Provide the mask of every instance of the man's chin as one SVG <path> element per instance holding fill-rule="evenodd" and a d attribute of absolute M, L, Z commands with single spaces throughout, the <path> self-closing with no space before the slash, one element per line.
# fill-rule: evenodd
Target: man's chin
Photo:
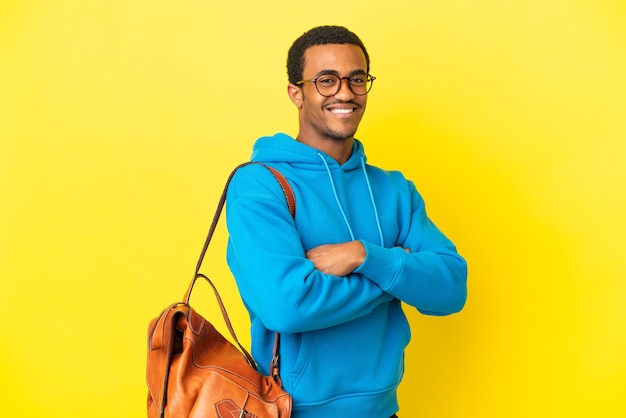
<path fill-rule="evenodd" d="M 343 142 L 354 139 L 353 138 L 356 133 L 356 131 L 339 132 L 337 131 L 329 131 L 324 135 L 326 139 L 337 142 Z"/>

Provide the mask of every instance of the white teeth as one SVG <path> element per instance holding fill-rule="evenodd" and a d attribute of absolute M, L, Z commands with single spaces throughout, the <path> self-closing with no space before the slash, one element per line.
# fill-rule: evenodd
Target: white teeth
<path fill-rule="evenodd" d="M 331 112 L 336 113 L 340 113 L 344 114 L 351 113 L 355 110 L 353 109 L 331 109 Z"/>

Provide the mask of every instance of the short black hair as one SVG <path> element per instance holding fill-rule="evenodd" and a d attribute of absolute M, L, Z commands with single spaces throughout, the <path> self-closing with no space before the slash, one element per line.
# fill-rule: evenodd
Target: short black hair
<path fill-rule="evenodd" d="M 305 52 L 309 47 L 317 45 L 334 44 L 352 44 L 360 47 L 365 55 L 367 70 L 369 74 L 370 60 L 367 51 L 363 43 L 356 34 L 341 26 L 330 26 L 326 25 L 313 28 L 303 34 L 293 43 L 288 52 L 287 65 L 288 81 L 293 84 L 301 80 L 305 64 L 304 59 Z"/>

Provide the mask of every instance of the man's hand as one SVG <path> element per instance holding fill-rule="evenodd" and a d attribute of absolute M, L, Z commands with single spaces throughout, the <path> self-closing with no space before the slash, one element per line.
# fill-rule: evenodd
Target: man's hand
<path fill-rule="evenodd" d="M 306 258 L 313 262 L 316 268 L 324 273 L 339 276 L 345 276 L 352 272 L 361 265 L 364 260 L 366 255 L 364 247 L 360 241 L 352 241 L 350 242 L 335 244 L 327 244 L 316 247 L 306 252 Z"/>

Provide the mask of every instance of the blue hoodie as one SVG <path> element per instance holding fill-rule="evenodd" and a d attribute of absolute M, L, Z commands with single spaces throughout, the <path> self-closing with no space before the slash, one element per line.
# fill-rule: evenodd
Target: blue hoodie
<path fill-rule="evenodd" d="M 355 139 L 351 158 L 342 166 L 326 154 L 283 134 L 260 138 L 254 145 L 252 160 L 266 163 L 282 172 L 294 189 L 297 204 L 295 220 L 291 218 L 282 190 L 269 171 L 258 165 L 245 166 L 236 173 L 228 190 L 226 215 L 229 234 L 227 260 L 251 319 L 252 354 L 259 364 L 261 372 L 267 374 L 271 359 L 274 331 L 281 332 L 281 375 L 284 387 L 294 398 L 293 418 L 325 417 L 358 417 L 387 418 L 398 410 L 396 390 L 403 376 L 404 350 L 410 339 L 410 328 L 401 306 L 401 301 L 429 315 L 446 315 L 461 310 L 466 300 L 466 264 L 453 245 L 427 217 L 423 201 L 413 184 L 398 171 L 385 171 L 367 164 L 362 143 Z M 321 273 L 305 256 L 305 252 L 319 245 L 345 242 L 360 239 L 366 250 L 366 259 L 352 274 L 341 277 Z"/>

